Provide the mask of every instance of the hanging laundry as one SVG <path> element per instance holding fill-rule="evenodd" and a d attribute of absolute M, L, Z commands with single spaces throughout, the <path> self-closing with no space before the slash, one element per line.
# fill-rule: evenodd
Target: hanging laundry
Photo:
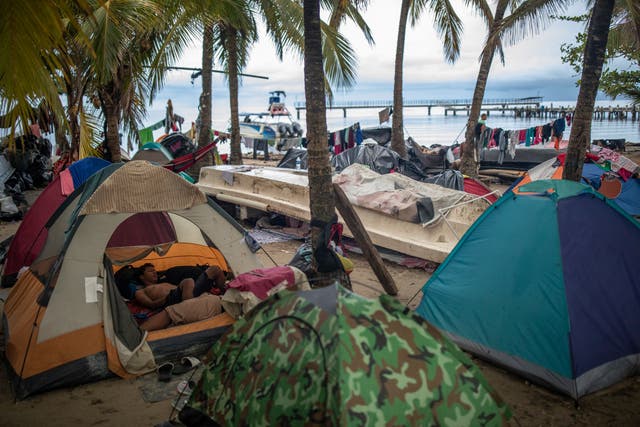
<path fill-rule="evenodd" d="M 551 137 L 552 132 L 552 128 L 551 124 L 546 124 L 542 126 L 542 140 L 545 144 Z"/>
<path fill-rule="evenodd" d="M 148 127 L 140 130 L 138 132 L 140 144 L 144 144 L 148 142 L 153 142 L 154 140 L 153 135 L 153 131 L 162 128 L 165 122 L 166 121 L 162 120 L 156 123 L 155 123 Z"/>

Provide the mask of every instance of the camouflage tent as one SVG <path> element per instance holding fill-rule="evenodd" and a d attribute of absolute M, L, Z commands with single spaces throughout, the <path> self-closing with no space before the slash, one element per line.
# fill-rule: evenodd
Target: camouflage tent
<path fill-rule="evenodd" d="M 498 397 L 469 358 L 428 323 L 391 298 L 383 295 L 378 300 L 367 300 L 337 285 L 309 291 L 282 291 L 257 306 L 213 347 L 208 357 L 208 364 L 186 407 L 180 412 L 180 419 L 187 425 L 416 425 L 503 425 L 510 416 L 509 409 Z"/>

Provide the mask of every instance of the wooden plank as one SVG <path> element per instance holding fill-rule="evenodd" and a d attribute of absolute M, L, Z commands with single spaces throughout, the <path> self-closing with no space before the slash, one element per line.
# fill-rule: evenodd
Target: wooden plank
<path fill-rule="evenodd" d="M 361 221 L 344 192 L 339 185 L 334 183 L 333 186 L 336 197 L 336 206 L 340 214 L 353 234 L 360 247 L 385 291 L 390 295 L 398 295 L 398 290 L 396 284 L 385 266 L 377 250 L 373 244 Z"/>

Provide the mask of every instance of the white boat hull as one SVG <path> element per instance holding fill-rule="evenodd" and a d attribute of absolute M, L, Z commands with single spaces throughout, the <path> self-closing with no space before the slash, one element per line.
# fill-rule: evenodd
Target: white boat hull
<path fill-rule="evenodd" d="M 214 196 L 219 200 L 268 212 L 275 212 L 308 222 L 310 221 L 308 179 L 306 171 L 278 168 L 222 165 L 202 168 L 197 186 L 204 192 Z M 440 216 L 428 225 L 400 220 L 380 211 L 360 206 L 354 205 L 355 210 L 375 245 L 412 256 L 441 263 L 451 251 L 462 235 L 489 204 L 484 200 L 471 198 L 468 194 L 435 186 L 442 191 L 455 191 L 454 198 L 459 197 L 460 206 L 445 209 L 446 215 Z M 424 192 L 423 186 L 432 186 L 403 177 L 421 187 L 417 190 L 413 188 L 408 190 Z M 354 237 L 346 225 L 344 231 L 345 235 Z M 348 196 L 352 199 L 351 193 L 341 184 Z M 334 182 L 340 181 L 334 177 Z"/>

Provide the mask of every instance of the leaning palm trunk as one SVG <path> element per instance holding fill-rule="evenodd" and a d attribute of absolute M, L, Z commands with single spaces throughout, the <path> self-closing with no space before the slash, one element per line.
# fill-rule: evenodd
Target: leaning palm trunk
<path fill-rule="evenodd" d="M 487 82 L 496 48 L 498 43 L 494 37 L 500 26 L 507 7 L 507 1 L 503 0 L 497 4 L 492 27 L 491 27 L 488 39 L 489 41 L 482 55 L 481 62 L 475 87 L 465 135 L 465 141 L 462 152 L 462 156 L 460 168 L 462 173 L 472 177 L 477 177 L 479 169 L 479 162 L 475 155 L 477 149 L 474 142 L 474 136 L 475 130 L 481 110 L 486 88 Z"/>
<path fill-rule="evenodd" d="M 475 129 L 478 121 L 477 119 L 480 113 L 494 53 L 494 49 L 492 48 L 483 54 L 476 84 L 474 92 L 465 135 L 465 142 L 462 152 L 462 156 L 460 168 L 462 173 L 475 178 L 478 174 L 479 164 L 475 154 L 477 149 L 474 140 Z"/>
<path fill-rule="evenodd" d="M 403 126 L 403 62 L 405 38 L 407 22 L 411 0 L 402 0 L 399 24 L 394 75 L 393 113 L 392 126 L 392 135 L 391 148 L 405 159 L 407 153 L 404 141 Z"/>
<path fill-rule="evenodd" d="M 230 149 L 231 163 L 237 165 L 242 165 L 241 141 L 239 119 L 238 113 L 239 109 L 238 104 L 239 87 L 238 82 L 238 55 L 237 36 L 234 29 L 230 29 L 227 42 L 228 66 L 228 72 L 230 99 L 231 127 L 231 145 Z"/>
<path fill-rule="evenodd" d="M 581 181 L 585 153 L 591 141 L 590 132 L 595 100 L 602 71 L 609 31 L 615 0 L 596 0 L 590 20 L 585 48 L 580 88 L 574 116 L 572 128 L 563 174 L 563 179 Z"/>
<path fill-rule="evenodd" d="M 320 27 L 319 0 L 304 0 L 304 59 L 305 93 L 307 110 L 308 172 L 310 203 L 310 211 L 312 222 L 317 225 L 312 227 L 312 244 L 314 251 L 324 243 L 320 241 L 322 229 L 316 224 L 330 223 L 335 215 L 335 204 L 327 143 L 326 109 L 322 49 L 322 43 Z"/>

